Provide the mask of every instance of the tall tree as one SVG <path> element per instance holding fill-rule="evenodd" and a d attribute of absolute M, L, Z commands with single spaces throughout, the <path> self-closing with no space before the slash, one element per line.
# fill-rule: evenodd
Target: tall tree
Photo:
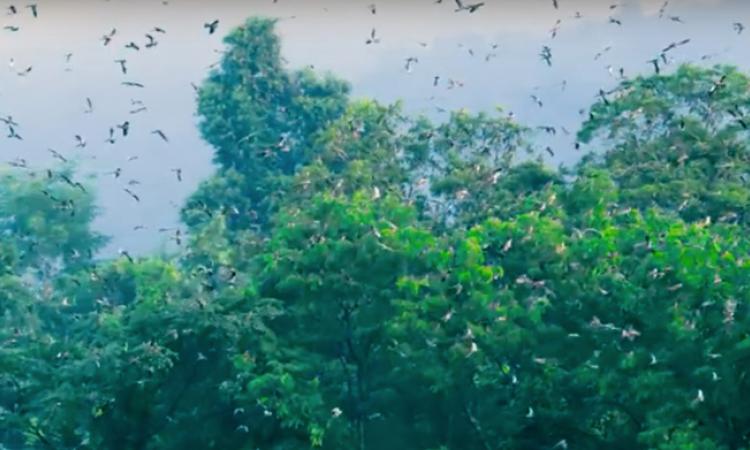
<path fill-rule="evenodd" d="M 228 216 L 227 224 L 230 230 L 243 229 L 265 225 L 285 185 L 285 177 L 293 174 L 299 166 L 305 164 L 309 148 L 317 132 L 344 112 L 349 90 L 348 84 L 329 75 L 319 79 L 310 69 L 290 71 L 284 65 L 279 37 L 274 32 L 276 20 L 253 18 L 231 32 L 224 40 L 227 47 L 221 62 L 200 88 L 198 98 L 198 113 L 201 119 L 200 129 L 205 140 L 215 148 L 215 161 L 219 167 L 216 175 L 203 184 L 188 202 L 182 215 L 189 225 L 195 226 L 222 212 Z"/>

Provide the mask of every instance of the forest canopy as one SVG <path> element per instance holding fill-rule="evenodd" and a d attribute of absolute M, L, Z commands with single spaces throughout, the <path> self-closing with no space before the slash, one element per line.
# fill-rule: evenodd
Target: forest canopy
<path fill-rule="evenodd" d="M 224 58 L 198 89 L 199 130 L 214 149 L 217 169 L 184 204 L 182 218 L 187 230 L 177 255 L 105 259 L 95 256 L 107 239 L 94 231 L 95 191 L 68 166 L 41 171 L 19 168 L 0 173 L 0 448 L 149 450 L 166 449 L 590 449 L 750 449 L 750 411 L 741 401 L 750 397 L 750 249 L 748 205 L 750 78 L 733 67 L 684 65 L 674 72 L 628 78 L 592 105 L 576 139 L 589 151 L 573 169 L 553 169 L 541 161 L 534 131 L 507 114 L 455 111 L 442 123 L 405 114 L 401 105 L 351 98 L 349 84 L 333 76 L 285 67 L 273 20 L 253 18 L 227 35 Z"/>

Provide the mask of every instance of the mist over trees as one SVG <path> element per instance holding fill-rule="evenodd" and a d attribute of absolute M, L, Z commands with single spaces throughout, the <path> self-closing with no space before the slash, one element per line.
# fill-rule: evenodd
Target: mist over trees
<path fill-rule="evenodd" d="M 45 172 L 14 168 L 0 175 L 0 448 L 15 449 L 467 449 L 750 449 L 750 411 L 741 400 L 750 398 L 750 270 L 748 229 L 750 77 L 731 67 L 682 66 L 672 73 L 629 78 L 594 103 L 577 139 L 593 150 L 573 169 L 556 170 L 541 163 L 534 131 L 501 111 L 491 114 L 454 111 L 444 123 L 405 115 L 400 105 L 351 98 L 346 81 L 284 66 L 273 20 L 253 18 L 227 35 L 224 59 L 199 88 L 197 105 L 202 135 L 214 148 L 217 170 L 185 204 L 181 214 L 188 231 L 174 237 L 182 251 L 173 257 L 97 259 L 95 254 L 107 240 L 92 230 L 96 193 L 67 166 Z"/>

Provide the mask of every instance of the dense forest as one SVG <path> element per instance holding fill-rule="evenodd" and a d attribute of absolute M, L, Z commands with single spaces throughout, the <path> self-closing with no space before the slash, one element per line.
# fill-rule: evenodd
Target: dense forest
<path fill-rule="evenodd" d="M 171 236 L 181 250 L 173 256 L 138 257 L 125 251 L 109 261 L 97 255 L 108 239 L 93 230 L 97 195 L 71 164 L 39 170 L 12 167 L 0 174 L 0 449 L 305 449 L 657 449 L 750 450 L 750 412 L 742 400 L 750 397 L 750 219 L 745 210 L 750 201 L 750 78 L 731 67 L 682 66 L 671 72 L 623 79 L 615 90 L 598 94 L 576 136 L 581 158 L 574 168 L 555 169 L 545 165 L 535 136 L 545 131 L 523 125 L 501 110 L 492 114 L 455 111 L 443 122 L 405 115 L 401 105 L 354 99 L 345 80 L 285 67 L 273 20 L 253 18 L 227 35 L 225 57 L 198 89 L 199 130 L 215 151 L 216 171 L 183 206 L 182 219 L 188 231 Z"/>

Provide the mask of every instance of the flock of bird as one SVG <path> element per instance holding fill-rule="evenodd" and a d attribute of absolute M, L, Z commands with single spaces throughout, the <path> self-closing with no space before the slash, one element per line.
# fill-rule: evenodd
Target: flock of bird
<path fill-rule="evenodd" d="M 153 25 L 138 39 L 133 40 L 124 37 L 113 27 L 99 37 L 99 44 L 103 47 L 120 47 L 125 55 L 112 60 L 113 67 L 122 77 L 120 85 L 134 93 L 146 88 L 145 84 L 131 78 L 130 61 L 141 53 L 150 51 L 158 47 L 161 39 L 166 39 L 169 34 L 165 28 Z M 131 117 L 148 111 L 149 107 L 141 100 L 131 97 L 128 112 L 129 117 L 124 117 L 104 130 L 101 139 L 90 141 L 81 133 L 72 133 L 70 147 L 72 151 L 102 144 L 111 145 L 128 138 L 137 126 Z M 658 75 L 672 60 L 669 55 L 675 50 L 691 43 L 690 37 L 667 44 L 656 54 L 644 61 L 644 66 L 650 65 Z M 555 63 L 552 44 L 564 25 L 565 18 L 557 18 L 549 32 L 549 41 L 540 47 L 539 56 L 541 67 L 552 67 Z M 104 173 L 123 183 L 121 187 L 122 195 L 139 204 L 142 198 L 138 187 L 140 183 L 137 179 L 123 180 L 123 167 L 116 167 Z M 465 0 L 427 0 L 439 5 L 449 4 L 455 14 L 479 15 L 486 9 L 486 1 L 469 3 Z M 7 7 L 6 14 L 9 18 L 25 15 L 34 21 L 46 12 L 36 4 L 28 4 L 23 6 L 11 5 Z M 4 115 L 0 119 L 7 132 L 7 140 L 24 141 L 24 129 L 12 115 Z M 448 90 L 458 89 L 465 85 L 461 80 L 434 74 L 431 78 L 431 88 L 442 87 Z M 622 6 L 621 2 L 607 5 L 609 13 L 606 23 L 618 28 L 626 25 L 618 12 Z M 686 23 L 681 16 L 670 14 L 671 6 L 669 1 L 665 1 L 658 12 L 658 18 L 681 24 Z M 219 19 L 210 18 L 202 23 L 202 33 L 206 36 L 216 35 L 222 25 Z M 84 186 L 67 175 L 47 170 L 47 176 L 58 179 L 78 189 L 85 190 Z M 33 71 L 33 65 L 18 68 L 13 57 L 9 59 L 9 69 L 19 77 L 28 77 Z M 407 73 L 414 73 L 420 63 L 419 56 L 409 54 L 403 61 L 403 70 Z M 171 143 L 169 136 L 162 128 L 150 127 L 147 131 L 157 141 L 167 145 Z M 59 148 L 48 148 L 49 154 L 56 160 L 67 162 L 74 157 L 70 152 Z M 364 40 L 364 46 L 375 46 L 381 43 L 381 36 L 374 26 L 369 31 Z M 560 129 L 566 135 L 572 134 L 564 127 L 549 125 L 541 125 L 536 128 L 548 136 L 555 136 Z M 96 106 L 93 98 L 85 97 L 82 101 L 84 114 L 96 114 Z M 610 66 L 606 67 L 613 78 L 621 80 L 626 78 L 625 69 Z M 169 167 L 170 178 L 180 183 L 183 179 L 183 169 L 179 167 Z M 497 57 L 498 45 L 494 42 L 483 56 L 485 63 Z M 21 156 L 8 162 L 11 166 L 30 169 L 28 161 Z M 537 108 L 545 108 L 545 102 L 538 93 L 530 93 L 529 98 Z M 740 21 L 731 23 L 731 29 L 738 35 L 743 35 L 746 26 Z M 565 1 L 575 4 L 574 0 L 551 0 L 548 6 L 557 12 Z M 380 13 L 379 6 L 373 2 L 367 6 L 366 14 L 374 16 Z M 612 50 L 612 44 L 593 55 L 593 60 L 598 60 Z M 11 24 L 4 27 L 5 32 L 18 33 L 22 26 Z M 75 56 L 72 52 L 63 55 L 68 70 Z M 584 16 L 581 11 L 574 11 L 569 20 L 581 20 Z M 459 44 L 472 57 L 476 55 L 475 49 Z M 609 93 L 600 88 L 599 95 L 606 103 Z M 554 158 L 555 153 L 551 146 L 546 146 L 546 152 Z M 563 80 L 559 85 L 564 91 L 568 82 Z M 75 208 L 68 203 L 61 204 L 63 208 Z M 133 230 L 143 230 L 145 226 L 137 225 Z M 420 47 L 427 47 L 429 43 L 419 42 Z M 445 108 L 435 107 L 440 112 L 446 112 Z M 138 156 L 131 156 L 128 161 L 136 160 Z M 193 89 L 197 91 L 197 86 L 193 84 Z M 280 0 L 267 0 L 276 3 Z"/>

